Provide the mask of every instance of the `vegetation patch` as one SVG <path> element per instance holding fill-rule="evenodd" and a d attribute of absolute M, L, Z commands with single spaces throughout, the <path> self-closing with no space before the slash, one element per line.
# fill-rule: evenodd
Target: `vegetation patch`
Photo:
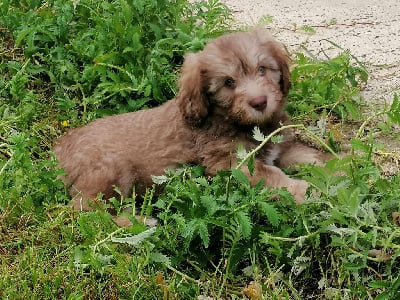
<path fill-rule="evenodd" d="M 147 227 L 128 215 L 134 223 L 130 228 L 118 228 L 104 208 L 91 212 L 76 212 L 68 208 L 69 197 L 57 176 L 61 174 L 50 150 L 55 139 L 68 129 L 102 116 L 153 107 L 175 96 L 178 69 L 186 52 L 200 50 L 208 40 L 229 31 L 232 25 L 232 15 L 226 7 L 216 0 L 192 3 L 184 0 L 108 1 L 82 0 L 78 1 L 44 0 L 20 1 L 7 0 L 0 3 L 0 298 L 125 299 L 223 299 L 395 299 L 399 298 L 400 212 L 400 172 L 385 172 L 381 165 L 382 160 L 399 164 L 399 153 L 387 150 L 397 137 L 393 133 L 400 124 L 400 100 L 396 94 L 390 105 L 373 108 L 361 98 L 360 91 L 369 76 L 361 62 L 345 51 L 335 57 L 318 58 L 308 51 L 293 54 L 292 86 L 288 109 L 296 123 L 303 124 L 294 126 L 303 138 L 319 147 L 343 152 L 323 166 L 305 166 L 293 175 L 307 180 L 311 186 L 305 204 L 296 205 L 288 191 L 265 188 L 261 184 L 251 188 L 246 176 L 237 169 L 222 171 L 213 178 L 206 177 L 200 166 L 187 166 L 154 179 L 155 185 L 163 184 L 164 192 L 156 198 L 151 188 L 140 203 L 134 198 L 113 200 L 111 204 L 122 214 L 125 208 L 135 208 L 144 219 L 152 215 L 158 219 L 157 227 Z M 237 159 L 251 169 L 255 149 L 239 149 Z M 260 144 L 268 140 L 279 140 L 279 133 L 264 138 L 256 129 L 253 136 Z M 387 144 L 378 143 L 378 138 L 383 136 Z"/>

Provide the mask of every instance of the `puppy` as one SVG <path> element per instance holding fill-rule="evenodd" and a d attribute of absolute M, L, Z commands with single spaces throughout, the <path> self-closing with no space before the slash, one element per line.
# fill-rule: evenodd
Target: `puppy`
<path fill-rule="evenodd" d="M 209 42 L 203 51 L 186 55 L 182 68 L 177 97 L 156 108 L 102 118 L 82 127 L 70 131 L 56 142 L 54 151 L 61 167 L 67 173 L 63 179 L 73 197 L 73 208 L 80 210 L 90 210 L 92 206 L 91 202 L 101 193 L 104 199 L 119 195 L 114 191 L 116 186 L 125 198 L 130 196 L 134 187 L 137 194 L 144 193 L 145 189 L 152 185 L 151 175 L 162 175 L 165 169 L 177 167 L 185 163 L 193 163 L 203 165 L 208 175 L 215 175 L 217 170 L 234 168 L 237 163 L 235 152 L 240 144 L 249 150 L 259 145 L 252 137 L 252 130 L 256 125 L 266 135 L 288 122 L 288 117 L 284 110 L 286 100 L 290 87 L 289 57 L 283 46 L 272 38 L 266 30 L 257 29 L 246 33 L 234 33 L 223 36 Z M 304 199 L 308 185 L 305 181 L 290 178 L 280 169 L 303 163 L 321 163 L 325 155 L 316 150 L 294 141 L 289 132 L 285 132 L 283 142 L 266 144 L 258 153 L 255 160 L 255 172 L 251 175 L 246 168 L 242 168 L 253 185 L 262 179 L 267 187 L 285 188 L 293 195 L 296 202 L 301 203 Z"/>

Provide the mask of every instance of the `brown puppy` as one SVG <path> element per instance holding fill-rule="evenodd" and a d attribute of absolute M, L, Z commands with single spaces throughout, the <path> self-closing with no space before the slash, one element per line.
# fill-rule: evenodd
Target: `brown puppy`
<path fill-rule="evenodd" d="M 266 136 L 289 120 L 284 110 L 285 100 L 290 88 L 289 58 L 282 45 L 274 40 L 265 30 L 259 29 L 247 33 L 236 33 L 223 36 L 210 42 L 203 51 L 187 55 L 183 64 L 179 84 L 180 89 L 177 97 L 156 108 L 99 119 L 85 126 L 72 130 L 57 141 L 54 151 L 61 166 L 67 174 L 63 181 L 70 186 L 70 192 L 74 199 L 73 208 L 81 210 L 89 210 L 91 206 L 88 201 L 96 199 L 99 193 L 103 194 L 104 200 L 117 195 L 113 187 L 118 187 L 124 197 L 130 197 L 134 186 L 137 193 L 143 193 L 152 183 L 151 175 L 160 175 L 168 168 L 173 168 L 185 163 L 196 163 L 204 166 L 207 174 L 214 175 L 218 169 L 230 169 L 236 165 L 236 153 L 239 143 L 249 150 L 257 146 L 257 142 L 252 138 L 252 129 L 257 125 Z M 308 184 L 304 181 L 293 179 L 284 174 L 280 168 L 302 163 L 319 163 L 324 156 L 318 151 L 296 142 L 286 132 L 284 141 L 278 144 L 268 143 L 257 155 L 255 163 L 255 173 L 252 177 L 243 167 L 253 184 L 263 179 L 266 186 L 287 188 L 298 203 L 303 202 Z"/>

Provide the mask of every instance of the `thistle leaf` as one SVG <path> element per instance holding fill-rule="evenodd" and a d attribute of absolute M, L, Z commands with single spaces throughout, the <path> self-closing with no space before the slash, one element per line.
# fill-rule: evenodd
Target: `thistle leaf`
<path fill-rule="evenodd" d="M 241 170 L 237 169 L 232 169 L 232 174 L 235 179 L 241 183 L 246 185 L 250 185 L 250 180 L 248 178 Z"/>
<path fill-rule="evenodd" d="M 112 237 L 111 240 L 112 242 L 117 243 L 127 244 L 133 246 L 137 246 L 141 245 L 144 241 L 153 235 L 156 230 L 156 227 L 153 227 L 141 233 L 134 235 L 127 235 L 124 237 L 120 238 Z"/>
<path fill-rule="evenodd" d="M 236 219 L 242 236 L 246 239 L 250 237 L 252 229 L 252 224 L 251 220 L 249 216 L 246 212 L 242 211 L 239 211 L 236 215 Z"/>
<path fill-rule="evenodd" d="M 239 144 L 238 147 L 236 155 L 239 160 L 243 160 L 247 155 L 248 154 L 246 150 L 242 144 Z"/>
<path fill-rule="evenodd" d="M 264 202 L 260 202 L 259 205 L 259 209 L 262 214 L 267 217 L 268 221 L 270 222 L 272 226 L 276 227 L 279 225 L 280 221 L 280 217 L 281 217 L 279 213 L 273 205 L 269 203 Z"/>
<path fill-rule="evenodd" d="M 279 143 L 283 141 L 283 135 L 276 135 L 271 137 L 271 141 L 274 143 Z"/>
<path fill-rule="evenodd" d="M 193 238 L 194 233 L 196 229 L 196 220 L 191 220 L 191 221 L 185 224 L 183 229 L 181 233 L 184 239 L 185 248 L 188 248 Z"/>
<path fill-rule="evenodd" d="M 256 126 L 255 128 L 254 126 L 253 133 L 253 138 L 258 141 L 260 142 L 264 141 L 266 137 L 264 135 L 260 130 L 260 128 Z"/>
<path fill-rule="evenodd" d="M 166 265 L 171 265 L 171 262 L 169 257 L 163 254 L 158 252 L 155 252 L 150 254 L 150 258 L 153 262 L 162 263 Z"/>
<path fill-rule="evenodd" d="M 255 158 L 253 154 L 248 160 L 247 164 L 250 174 L 252 175 L 254 174 L 255 164 Z"/>
<path fill-rule="evenodd" d="M 201 203 L 207 211 L 207 214 L 210 216 L 214 215 L 215 213 L 219 208 L 218 204 L 217 203 L 216 198 L 211 195 L 203 195 L 205 196 L 201 196 L 200 199 Z"/>
<path fill-rule="evenodd" d="M 194 219 L 187 223 L 182 233 L 183 236 L 185 240 L 185 244 L 187 248 L 196 235 L 199 235 L 202 241 L 205 248 L 209 247 L 210 238 L 207 226 L 204 220 L 200 219 Z"/>
<path fill-rule="evenodd" d="M 197 230 L 198 228 L 198 233 L 202 241 L 205 248 L 208 248 L 210 241 L 210 237 L 207 226 L 203 221 L 199 222 L 198 225 Z"/>

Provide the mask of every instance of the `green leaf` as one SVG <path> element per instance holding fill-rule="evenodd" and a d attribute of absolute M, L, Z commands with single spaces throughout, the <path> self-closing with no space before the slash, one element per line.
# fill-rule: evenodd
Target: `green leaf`
<path fill-rule="evenodd" d="M 274 143 L 278 143 L 282 142 L 284 138 L 283 135 L 276 135 L 271 137 L 271 141 Z"/>
<path fill-rule="evenodd" d="M 120 238 L 112 237 L 111 240 L 112 242 L 117 243 L 127 244 L 133 246 L 138 246 L 142 244 L 145 240 L 149 238 L 155 233 L 157 227 L 153 227 L 141 233 L 134 235 L 125 235 L 125 237 Z"/>
<path fill-rule="evenodd" d="M 395 94 L 394 97 L 393 102 L 388 113 L 387 113 L 392 122 L 399 124 L 400 124 L 400 102 L 399 98 L 397 94 Z"/>
<path fill-rule="evenodd" d="M 250 173 L 252 175 L 254 174 L 255 166 L 255 159 L 254 155 L 250 155 L 252 156 L 248 159 L 247 166 Z"/>
<path fill-rule="evenodd" d="M 203 187 L 208 187 L 209 185 L 209 184 L 208 180 L 204 177 L 201 177 L 197 178 L 192 179 L 197 183 Z"/>
<path fill-rule="evenodd" d="M 158 263 L 162 263 L 166 265 L 171 265 L 171 261 L 169 257 L 161 253 L 157 252 L 152 252 L 150 255 L 151 262 L 152 261 Z"/>
<path fill-rule="evenodd" d="M 34 32 L 35 32 L 36 28 L 32 27 L 28 27 L 25 29 L 20 31 L 15 41 L 15 44 L 18 46 L 20 46 L 21 43 L 26 37 L 27 36 Z"/>
<path fill-rule="evenodd" d="M 359 150 L 365 152 L 363 153 L 367 153 L 370 152 L 371 148 L 371 145 L 363 142 L 360 140 L 354 139 L 350 142 L 351 144 L 353 149 L 355 150 Z"/>
<path fill-rule="evenodd" d="M 240 231 L 241 235 L 246 239 L 250 237 L 252 229 L 252 222 L 249 216 L 246 212 L 242 211 L 240 211 L 236 214 L 236 218 Z"/>
<path fill-rule="evenodd" d="M 360 208 L 360 189 L 358 186 L 357 188 L 351 189 L 347 189 L 339 188 L 337 191 L 337 196 L 342 205 L 347 206 L 349 209 L 350 214 L 355 217 L 358 213 Z"/>
<path fill-rule="evenodd" d="M 250 181 L 249 179 L 241 170 L 237 169 L 232 169 L 232 174 L 235 179 L 239 182 L 248 186 L 250 186 Z"/>
<path fill-rule="evenodd" d="M 208 248 L 210 241 L 210 237 L 207 226 L 203 221 L 199 222 L 198 221 L 197 227 L 198 233 L 202 241 L 205 248 Z"/>
<path fill-rule="evenodd" d="M 347 237 L 357 233 L 353 228 L 348 228 L 338 227 L 334 224 L 329 224 L 331 225 L 326 226 L 326 230 L 329 231 L 336 233 L 341 238 L 339 242 L 343 243 L 343 240 L 341 240 L 343 237 Z"/>
<path fill-rule="evenodd" d="M 391 283 L 388 281 L 374 281 L 369 283 L 369 286 L 375 289 L 379 289 L 386 288 L 390 287 Z"/>
<path fill-rule="evenodd" d="M 400 283 L 400 276 L 398 276 L 394 283 L 392 285 L 390 289 L 392 293 L 399 293 Z"/>
<path fill-rule="evenodd" d="M 260 26 L 264 26 L 269 24 L 273 22 L 274 20 L 273 16 L 269 15 L 265 15 L 263 16 L 258 20 L 257 25 Z"/>
<path fill-rule="evenodd" d="M 185 240 L 185 244 L 187 248 L 188 247 L 193 238 L 195 232 L 197 228 L 196 220 L 191 220 L 191 221 L 185 224 L 181 234 Z"/>
<path fill-rule="evenodd" d="M 353 101 L 347 101 L 343 103 L 348 113 L 350 114 L 351 118 L 356 119 L 360 118 L 360 105 L 357 103 Z"/>
<path fill-rule="evenodd" d="M 260 212 L 262 213 L 262 215 L 266 216 L 268 220 L 271 224 L 272 226 L 276 227 L 279 225 L 280 221 L 280 215 L 276 208 L 271 204 L 269 203 L 263 202 L 259 202 L 258 204 Z"/>
<path fill-rule="evenodd" d="M 203 206 L 207 211 L 208 216 L 213 216 L 218 209 L 218 205 L 215 196 L 211 195 L 204 195 L 200 197 L 200 200 Z"/>
<path fill-rule="evenodd" d="M 389 292 L 384 292 L 378 295 L 373 299 L 377 300 L 391 300 L 393 299 L 390 294 Z"/>
<path fill-rule="evenodd" d="M 184 238 L 186 247 L 188 247 L 193 239 L 196 235 L 200 236 L 204 246 L 205 247 L 207 248 L 209 246 L 210 238 L 207 226 L 204 220 L 202 219 L 194 219 L 185 225 L 183 232 L 182 230 L 182 235 Z"/>
<path fill-rule="evenodd" d="M 314 29 L 312 26 L 307 25 L 303 25 L 301 28 L 304 32 L 308 33 L 312 33 L 312 34 L 316 33 L 315 27 Z"/>

